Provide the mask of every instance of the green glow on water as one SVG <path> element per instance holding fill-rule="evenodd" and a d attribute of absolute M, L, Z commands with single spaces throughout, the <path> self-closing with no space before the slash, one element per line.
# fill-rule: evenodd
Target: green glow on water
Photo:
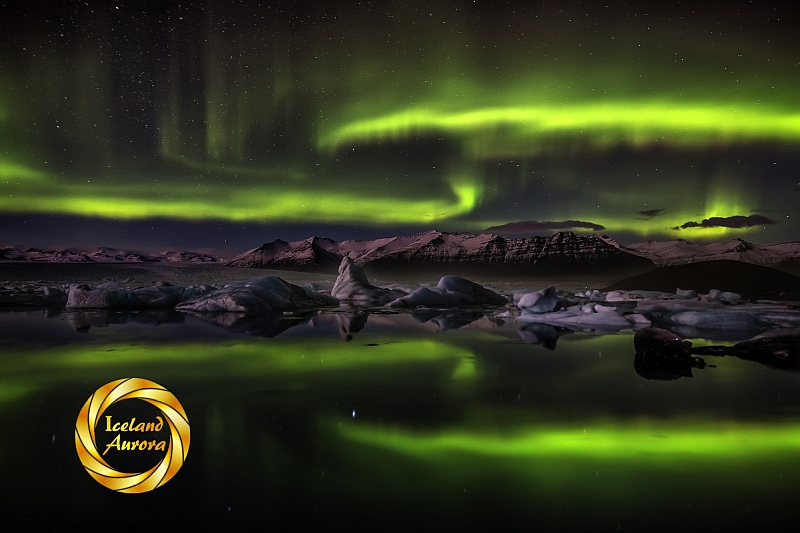
<path fill-rule="evenodd" d="M 327 339 L 305 339 L 287 343 L 248 341 L 225 343 L 104 344 L 85 344 L 63 347 L 38 349 L 32 353 L 10 347 L 6 352 L 0 380 L 4 393 L 0 395 L 0 403 L 12 401 L 41 388 L 75 379 L 83 381 L 89 377 L 103 381 L 123 375 L 147 375 L 169 380 L 235 378 L 277 379 L 370 369 L 376 371 L 380 369 L 419 365 L 437 365 L 444 378 L 455 381 L 470 380 L 477 375 L 474 356 L 468 349 L 450 343 L 429 339 L 406 339 L 388 338 L 373 346 L 364 346 L 356 343 L 332 342 Z"/>
<path fill-rule="evenodd" d="M 434 460 L 442 456 L 465 455 L 493 457 L 511 457 L 537 459 L 554 457 L 580 457 L 610 459 L 621 461 L 646 461 L 671 460 L 675 457 L 722 461 L 738 458 L 768 458 L 773 455 L 800 452 L 800 424 L 786 422 L 764 423 L 728 422 L 633 422 L 627 426 L 588 422 L 584 427 L 531 427 L 515 431 L 485 431 L 456 428 L 431 432 L 415 432 L 405 429 L 347 423 L 341 423 L 341 434 L 345 439 L 415 457 Z"/>

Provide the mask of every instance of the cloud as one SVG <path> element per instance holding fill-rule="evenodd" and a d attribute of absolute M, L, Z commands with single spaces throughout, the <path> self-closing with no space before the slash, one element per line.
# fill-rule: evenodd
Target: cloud
<path fill-rule="evenodd" d="M 508 223 L 503 225 L 490 227 L 485 230 L 485 232 L 504 233 L 529 233 L 546 230 L 589 229 L 595 231 L 605 230 L 604 226 L 590 222 L 575 220 L 565 220 L 563 221 L 521 221 Z"/>
<path fill-rule="evenodd" d="M 660 215 L 664 213 L 665 209 L 660 208 L 658 209 L 653 209 L 638 211 L 638 214 L 645 218 L 650 219 Z"/>
<path fill-rule="evenodd" d="M 680 226 L 676 226 L 670 229 L 679 230 L 690 228 L 710 228 L 715 227 L 738 228 L 746 228 L 756 226 L 776 223 L 777 222 L 763 215 L 736 215 L 728 217 L 713 217 L 705 219 L 700 222 L 692 221 L 688 221 Z"/>

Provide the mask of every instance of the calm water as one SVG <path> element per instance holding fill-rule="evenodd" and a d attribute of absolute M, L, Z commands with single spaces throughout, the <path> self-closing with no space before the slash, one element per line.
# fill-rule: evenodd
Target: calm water
<path fill-rule="evenodd" d="M 551 329 L 523 330 L 480 313 L 352 314 L 341 312 L 263 319 L 227 316 L 214 323 L 175 313 L 66 313 L 51 315 L 39 311 L 1 313 L 0 410 L 3 520 L 67 529 L 71 523 L 114 524 L 122 529 L 187 522 L 205 526 L 235 524 L 264 528 L 309 526 L 327 529 L 403 529 L 424 527 L 575 530 L 648 530 L 767 527 L 790 529 L 800 488 L 800 375 L 731 357 L 705 359 L 711 366 L 693 370 L 693 377 L 665 380 L 644 379 L 635 369 L 632 333 L 606 335 L 561 332 Z M 89 478 L 77 459 L 73 438 L 76 415 L 86 398 L 104 382 L 131 376 L 152 379 L 175 393 L 189 414 L 193 440 L 186 464 L 173 480 L 150 494 L 115 494 Z"/>

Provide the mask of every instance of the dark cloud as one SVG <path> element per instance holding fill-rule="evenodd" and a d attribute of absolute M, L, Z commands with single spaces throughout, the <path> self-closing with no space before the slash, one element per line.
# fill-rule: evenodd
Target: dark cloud
<path fill-rule="evenodd" d="M 645 218 L 650 219 L 660 215 L 664 213 L 665 209 L 660 208 L 658 209 L 653 209 L 638 211 L 638 214 Z"/>
<path fill-rule="evenodd" d="M 575 220 L 566 220 L 562 221 L 523 221 L 513 222 L 502 225 L 487 228 L 484 232 L 501 233 L 532 233 L 537 231 L 552 230 L 587 229 L 598 231 L 605 230 L 604 226 L 590 222 Z"/>
<path fill-rule="evenodd" d="M 739 228 L 744 228 L 775 223 L 777 222 L 763 215 L 736 215 L 728 217 L 713 217 L 705 219 L 700 222 L 693 221 L 689 221 L 680 226 L 676 226 L 671 229 L 678 230 L 690 228 L 707 228 L 716 227 Z"/>

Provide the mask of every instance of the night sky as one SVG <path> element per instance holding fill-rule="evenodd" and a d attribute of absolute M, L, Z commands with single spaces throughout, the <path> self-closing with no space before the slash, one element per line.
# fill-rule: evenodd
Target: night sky
<path fill-rule="evenodd" d="M 606 233 L 628 242 L 650 239 L 720 240 L 739 237 L 758 242 L 800 240 L 800 17 L 791 3 L 749 2 L 320 2 L 316 3 L 209 0 L 196 2 L 0 1 L 0 242 L 55 246 L 109 245 L 144 249 L 197 248 L 233 252 L 279 237 L 290 240 L 314 234 L 336 238 L 368 238 L 429 229 L 477 231 L 510 224 L 515 233 L 548 234 L 561 229 Z"/>

